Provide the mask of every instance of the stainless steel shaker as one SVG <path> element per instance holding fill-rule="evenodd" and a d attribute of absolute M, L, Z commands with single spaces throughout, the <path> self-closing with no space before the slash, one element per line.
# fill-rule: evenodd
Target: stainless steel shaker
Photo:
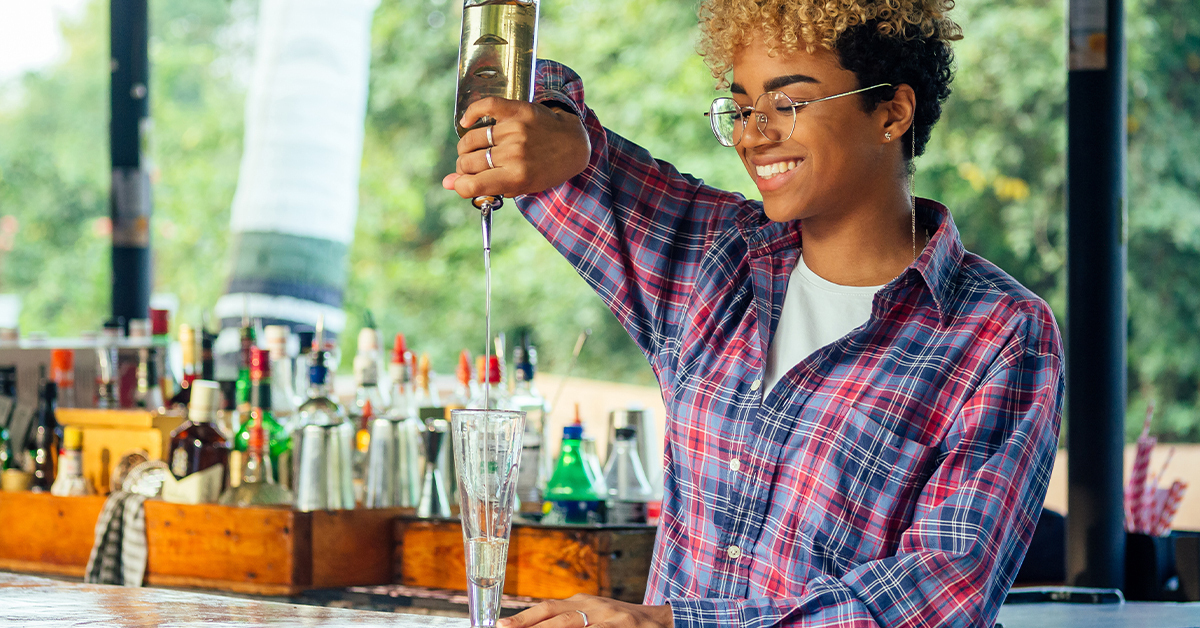
<path fill-rule="evenodd" d="M 448 438 L 449 424 L 443 419 L 428 419 L 424 433 L 425 457 L 425 467 L 422 494 L 417 513 L 419 517 L 447 517 L 451 516 L 450 501 L 450 493 L 447 489 L 447 473 L 454 473 L 450 467 Z"/>
<path fill-rule="evenodd" d="M 299 436 L 299 468 L 296 480 L 296 509 L 302 511 L 350 509 L 355 507 L 352 458 L 354 445 L 354 430 L 351 424 L 343 422 L 331 425 L 306 425 L 295 433 Z"/>
<path fill-rule="evenodd" d="M 403 507 L 418 507 L 421 500 L 424 468 L 424 424 L 418 419 L 385 417 L 374 419 L 371 425 L 371 438 L 368 450 L 368 460 L 364 506 L 370 508 Z"/>

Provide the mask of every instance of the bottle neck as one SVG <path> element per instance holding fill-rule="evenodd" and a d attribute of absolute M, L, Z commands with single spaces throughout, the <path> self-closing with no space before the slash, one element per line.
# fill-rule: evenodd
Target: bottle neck
<path fill-rule="evenodd" d="M 270 377 L 264 377 L 256 381 L 251 381 L 250 400 L 251 409 L 270 410 L 272 401 L 271 394 L 271 381 Z"/>
<path fill-rule="evenodd" d="M 260 417 L 255 417 L 254 422 L 250 429 L 250 437 L 242 469 L 242 484 L 274 484 L 273 470 L 270 456 L 265 454 L 265 436 Z"/>

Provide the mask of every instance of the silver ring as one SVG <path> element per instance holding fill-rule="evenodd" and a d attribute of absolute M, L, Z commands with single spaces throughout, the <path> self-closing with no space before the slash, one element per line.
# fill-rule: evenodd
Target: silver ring
<path fill-rule="evenodd" d="M 495 168 L 493 160 L 492 153 L 492 149 L 490 147 L 485 153 L 485 157 L 490 170 Z"/>
<path fill-rule="evenodd" d="M 576 609 L 575 612 L 579 613 L 582 616 L 584 624 L 584 628 L 590 627 L 590 623 L 586 614 L 581 610 Z"/>
<path fill-rule="evenodd" d="M 490 125 L 486 127 L 486 140 L 487 138 L 489 148 L 495 146 L 493 134 L 494 125 Z"/>

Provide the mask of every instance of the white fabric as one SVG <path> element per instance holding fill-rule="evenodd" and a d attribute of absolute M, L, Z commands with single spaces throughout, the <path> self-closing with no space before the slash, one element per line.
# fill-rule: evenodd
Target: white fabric
<path fill-rule="evenodd" d="M 263 0 L 260 6 L 254 69 L 246 104 L 244 153 L 231 213 L 232 232 L 272 232 L 326 239 L 349 244 L 353 238 L 358 202 L 358 189 L 368 85 L 371 19 L 379 0 Z"/>
<path fill-rule="evenodd" d="M 866 322 L 870 317 L 874 295 L 882 286 L 859 287 L 838 285 L 821 278 L 808 268 L 801 255 L 790 277 L 777 330 L 770 344 L 764 376 L 764 397 L 789 370 L 817 350 L 835 341 Z"/>

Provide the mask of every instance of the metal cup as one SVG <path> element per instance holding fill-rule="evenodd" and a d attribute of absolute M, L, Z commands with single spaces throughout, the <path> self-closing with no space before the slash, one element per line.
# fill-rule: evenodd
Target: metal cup
<path fill-rule="evenodd" d="M 370 441 L 368 454 L 364 507 L 371 508 L 386 508 L 399 505 L 396 490 L 398 464 L 396 431 L 397 425 L 391 420 L 384 418 L 375 418 L 370 427 Z"/>
<path fill-rule="evenodd" d="M 299 469 L 296 486 L 296 509 L 300 511 L 310 511 L 326 509 L 328 501 L 327 478 L 326 470 L 328 465 L 327 455 L 326 428 L 319 425 L 308 425 L 302 429 Z"/>
<path fill-rule="evenodd" d="M 427 421 L 424 435 L 425 455 L 426 460 L 421 498 L 417 513 L 420 518 L 439 517 L 446 518 L 451 516 L 450 502 L 447 490 L 445 471 L 447 454 L 446 438 L 449 427 L 445 419 L 433 419 Z"/>

